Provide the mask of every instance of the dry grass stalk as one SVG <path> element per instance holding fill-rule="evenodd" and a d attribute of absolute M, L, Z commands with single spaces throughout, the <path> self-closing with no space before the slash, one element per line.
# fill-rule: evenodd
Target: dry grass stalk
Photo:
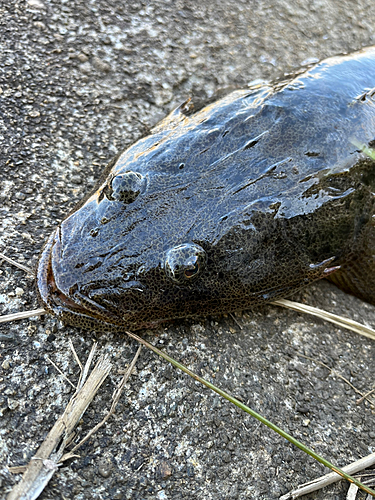
<path fill-rule="evenodd" d="M 72 454 L 88 440 L 99 428 L 103 426 L 106 422 L 114 413 L 122 392 L 125 385 L 133 371 L 137 360 L 141 351 L 142 346 L 139 347 L 132 361 L 115 391 L 112 397 L 112 404 L 110 409 L 104 419 L 100 422 L 92 429 L 89 432 L 81 441 L 70 450 L 68 454 L 62 457 L 61 462 L 67 459 L 71 458 Z"/>
<path fill-rule="evenodd" d="M 368 403 L 373 407 L 375 406 L 375 402 L 368 398 L 368 396 L 374 391 L 370 391 L 366 394 L 364 394 L 358 389 L 347 379 L 343 376 L 336 370 L 324 363 L 319 360 L 313 358 L 302 354 L 301 353 L 297 353 L 298 356 L 302 357 L 322 366 L 328 369 L 332 375 L 336 376 L 342 380 L 352 388 L 355 392 L 361 396 L 361 398 L 356 401 L 357 405 L 361 403 L 363 400 L 367 400 Z"/>
<path fill-rule="evenodd" d="M 83 371 L 82 370 L 82 365 L 80 364 L 81 373 L 78 384 L 77 385 L 77 393 L 82 388 L 86 380 L 92 361 L 97 350 L 97 343 L 96 341 L 93 345 L 85 364 Z M 73 350 L 78 360 L 78 357 L 75 352 L 74 347 L 73 348 Z M 71 342 L 71 348 L 73 345 Z"/>
<path fill-rule="evenodd" d="M 318 490 L 323 488 L 337 481 L 342 480 L 341 476 L 340 476 L 335 473 L 330 473 L 311 481 L 303 484 L 294 490 L 289 492 L 278 499 L 281 500 L 293 500 L 302 496 Z M 342 470 L 351 475 L 370 467 L 375 464 L 375 453 L 373 453 L 355 462 L 346 466 L 342 467 Z"/>
<path fill-rule="evenodd" d="M 12 321 L 29 318 L 29 317 L 40 316 L 47 313 L 44 309 L 40 308 L 35 310 L 30 311 L 26 311 L 12 314 L 0 316 L 0 323 L 10 322 Z"/>
<path fill-rule="evenodd" d="M 8 471 L 12 473 L 13 474 L 20 474 L 24 473 L 27 468 L 27 467 L 25 464 L 24 466 L 20 466 L 8 467 Z"/>
<path fill-rule="evenodd" d="M 357 493 L 359 489 L 356 485 L 352 484 L 351 484 L 349 488 L 347 493 L 346 500 L 355 500 L 356 498 Z"/>
<path fill-rule="evenodd" d="M 241 330 L 243 330 L 243 327 L 236 318 L 233 313 L 228 314 L 230 315 L 233 320 L 237 325 L 240 329 Z"/>
<path fill-rule="evenodd" d="M 362 324 L 350 319 L 330 313 L 314 307 L 284 299 L 280 299 L 271 303 L 278 306 L 285 307 L 296 311 L 306 313 L 318 317 L 322 319 L 333 323 L 344 328 L 349 329 L 357 333 L 373 340 L 375 340 L 375 330 Z"/>
<path fill-rule="evenodd" d="M 35 272 L 30 268 L 19 263 L 8 257 L 2 253 L 0 253 L 0 258 L 3 259 L 9 263 L 28 273 L 29 274 L 34 277 L 35 276 Z"/>
<path fill-rule="evenodd" d="M 362 397 L 357 400 L 356 403 L 358 405 L 362 403 L 363 401 L 364 400 L 368 398 L 368 396 L 372 395 L 375 391 L 375 389 L 373 389 L 369 391 L 363 395 L 362 396 Z"/>
<path fill-rule="evenodd" d="M 68 453 L 63 454 L 64 450 L 70 443 L 74 437 L 74 428 L 111 370 L 111 365 L 107 359 L 102 356 L 87 379 L 88 372 L 97 348 L 97 343 L 93 345 L 84 368 L 82 365 L 71 342 L 70 343 L 73 354 L 80 368 L 81 373 L 76 392 L 68 404 L 64 413 L 58 420 L 35 455 L 27 466 L 8 468 L 13 473 L 24 473 L 22 480 L 10 493 L 7 500 L 32 500 L 37 498 L 49 481 L 61 462 L 78 456 L 74 452 L 92 436 L 114 413 L 124 387 L 134 369 L 137 360 L 141 350 L 141 345 L 115 391 L 113 395 L 111 408 L 103 420 L 98 424 Z"/>
<path fill-rule="evenodd" d="M 75 350 L 72 340 L 69 337 L 68 341 L 70 348 L 77 363 L 79 367 L 81 372 L 83 371 L 83 367 L 81 362 Z"/>
<path fill-rule="evenodd" d="M 67 378 L 60 368 L 46 355 L 45 354 L 45 358 L 49 363 L 53 364 L 52 365 L 60 374 L 74 389 L 76 389 L 75 385 L 70 381 L 68 377 Z"/>
<path fill-rule="evenodd" d="M 24 474 L 20 482 L 13 489 L 8 496 L 6 500 L 33 500 L 37 498 L 48 483 L 54 473 L 57 469 L 58 463 L 63 455 L 64 449 L 74 429 L 111 370 L 111 364 L 107 358 L 100 358 L 87 380 L 82 386 L 74 395 L 69 402 L 64 412 L 59 418 L 34 456 L 30 461 Z"/>

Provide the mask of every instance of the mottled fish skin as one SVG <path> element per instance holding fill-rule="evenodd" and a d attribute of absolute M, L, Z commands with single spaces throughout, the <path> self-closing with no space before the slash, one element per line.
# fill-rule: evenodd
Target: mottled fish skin
<path fill-rule="evenodd" d="M 353 54 L 327 59 L 291 80 L 237 91 L 193 114 L 188 102 L 178 108 L 154 128 L 149 136 L 142 138 L 115 159 L 106 171 L 107 177 L 85 200 L 77 210 L 67 217 L 50 237 L 41 255 L 38 271 L 38 290 L 44 307 L 66 323 L 88 329 L 121 331 L 154 325 L 169 319 L 221 313 L 247 308 L 286 296 L 313 281 L 327 276 L 347 290 L 375 304 L 374 255 L 374 221 L 375 163 L 358 149 L 358 142 L 370 147 L 375 137 L 375 103 L 372 90 L 375 84 L 375 46 Z"/>

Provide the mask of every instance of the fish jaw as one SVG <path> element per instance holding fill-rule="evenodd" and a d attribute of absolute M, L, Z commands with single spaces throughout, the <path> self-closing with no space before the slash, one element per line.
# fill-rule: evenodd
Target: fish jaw
<path fill-rule="evenodd" d="M 55 316 L 65 324 L 82 328 L 87 330 L 123 332 L 130 328 L 132 329 L 151 328 L 158 326 L 161 321 L 155 321 L 145 322 L 141 324 L 133 323 L 126 323 L 119 317 L 92 301 L 89 301 L 89 307 L 82 305 L 82 301 L 78 302 L 74 297 L 66 295 L 58 288 L 53 271 L 52 261 L 53 248 L 59 241 L 59 228 L 48 239 L 42 251 L 39 262 L 36 280 L 39 299 L 46 311 Z M 88 299 L 82 300 L 87 303 Z"/>

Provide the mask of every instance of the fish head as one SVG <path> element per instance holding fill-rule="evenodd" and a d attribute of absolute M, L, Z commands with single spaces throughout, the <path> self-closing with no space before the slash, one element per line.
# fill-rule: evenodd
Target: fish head
<path fill-rule="evenodd" d="M 40 258 L 38 273 L 38 289 L 45 308 L 66 323 L 86 329 L 118 331 L 151 327 L 170 319 L 208 315 L 242 309 L 270 301 L 321 277 L 329 262 L 314 268 L 288 237 L 284 219 L 275 216 L 281 204 L 276 202 L 273 197 L 255 197 L 251 202 L 241 189 L 235 195 L 232 184 L 238 186 L 238 178 L 229 185 L 213 175 L 200 175 L 192 168 L 182 176 L 181 157 L 171 175 L 171 161 L 162 161 L 162 167 L 151 168 L 151 158 L 141 156 L 129 162 L 129 153 L 119 157 L 107 177 L 76 211 L 69 215 L 49 238 Z M 184 168 L 190 164 L 186 157 Z"/>
<path fill-rule="evenodd" d="M 355 103 L 342 109 L 343 119 L 336 119 L 339 110 L 337 102 L 345 93 L 339 88 L 337 97 L 317 95 L 315 86 L 320 81 L 309 74 L 284 88 L 263 86 L 236 92 L 192 115 L 187 102 L 113 161 L 94 190 L 61 224 L 48 240 L 40 258 L 38 272 L 38 290 L 44 307 L 67 323 L 88 329 L 107 330 L 135 329 L 152 326 L 171 319 L 214 314 L 249 308 L 287 295 L 331 272 L 334 258 L 345 252 L 345 247 L 372 215 L 372 203 L 363 201 L 372 196 L 366 185 L 363 192 L 355 187 L 361 185 L 350 173 L 362 156 L 350 142 L 354 130 L 363 129 L 362 122 L 368 124 L 368 135 L 372 137 L 373 107 L 371 103 Z M 335 133 L 328 142 L 326 128 Z"/>

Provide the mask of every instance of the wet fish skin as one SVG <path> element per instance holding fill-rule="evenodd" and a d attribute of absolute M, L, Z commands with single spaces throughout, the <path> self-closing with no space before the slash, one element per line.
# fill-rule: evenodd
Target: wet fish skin
<path fill-rule="evenodd" d="M 290 294 L 313 281 L 327 276 L 344 289 L 375 304 L 374 255 L 374 220 L 375 162 L 358 150 L 357 141 L 370 147 L 375 137 L 375 105 L 373 93 L 375 78 L 375 47 L 370 47 L 354 54 L 327 59 L 289 81 L 257 86 L 234 92 L 194 114 L 189 103 L 184 103 L 155 127 L 152 131 L 114 159 L 106 170 L 106 177 L 72 214 L 67 217 L 50 237 L 40 257 L 37 282 L 39 294 L 44 307 L 68 324 L 88 329 L 121 331 L 151 326 L 170 319 L 220 313 L 252 307 Z"/>

